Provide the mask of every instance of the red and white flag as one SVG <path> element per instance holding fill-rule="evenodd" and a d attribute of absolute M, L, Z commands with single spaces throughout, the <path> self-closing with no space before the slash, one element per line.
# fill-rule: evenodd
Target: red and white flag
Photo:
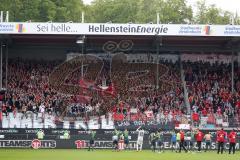
<path fill-rule="evenodd" d="M 116 96 L 116 90 L 113 83 L 111 83 L 108 88 L 104 91 L 105 93 L 110 94 L 113 96 Z"/>
<path fill-rule="evenodd" d="M 83 79 L 80 79 L 79 84 L 82 88 L 87 88 L 87 85 Z"/>

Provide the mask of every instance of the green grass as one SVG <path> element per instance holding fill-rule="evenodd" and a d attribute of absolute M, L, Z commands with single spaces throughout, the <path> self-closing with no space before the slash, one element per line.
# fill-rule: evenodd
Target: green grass
<path fill-rule="evenodd" d="M 229 155 L 226 153 L 218 155 L 214 150 L 214 152 L 202 153 L 173 153 L 169 151 L 162 153 L 152 153 L 151 151 L 147 150 L 141 152 L 131 151 L 114 152 L 110 150 L 97 150 L 88 152 L 87 150 L 67 149 L 41 149 L 37 150 L 29 149 L 0 149 L 0 160 L 240 160 L 240 155 L 239 151 L 234 155 Z"/>

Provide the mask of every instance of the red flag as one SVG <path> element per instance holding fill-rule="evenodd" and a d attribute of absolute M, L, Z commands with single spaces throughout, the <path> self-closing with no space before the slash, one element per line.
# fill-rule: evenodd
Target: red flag
<path fill-rule="evenodd" d="M 116 91 L 113 83 L 110 84 L 110 85 L 106 90 L 107 93 L 109 93 L 114 96 L 116 95 Z"/>
<path fill-rule="evenodd" d="M 83 79 L 80 79 L 79 84 L 82 88 L 87 88 L 87 85 Z"/>
<path fill-rule="evenodd" d="M 124 119 L 124 115 L 122 114 L 114 114 L 113 117 L 115 121 L 123 121 Z"/>

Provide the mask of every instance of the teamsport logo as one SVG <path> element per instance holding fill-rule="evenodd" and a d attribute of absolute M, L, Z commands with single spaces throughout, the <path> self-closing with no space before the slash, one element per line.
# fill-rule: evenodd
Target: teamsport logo
<path fill-rule="evenodd" d="M 31 145 L 33 149 L 37 149 L 41 147 L 41 141 L 37 139 L 35 139 L 33 140 Z"/>
<path fill-rule="evenodd" d="M 109 148 L 113 148 L 114 146 L 113 147 L 113 142 L 111 141 L 95 141 L 94 146 L 96 148 L 105 148 L 105 149 Z M 76 140 L 75 143 L 77 149 L 79 149 L 88 148 L 90 145 L 89 141 L 81 140 Z M 136 141 L 130 141 L 129 143 L 129 147 L 133 149 L 134 148 L 136 148 Z"/>
<path fill-rule="evenodd" d="M 0 148 L 32 148 L 36 149 L 41 148 L 56 148 L 56 141 L 54 140 L 41 140 L 36 139 L 32 140 L 0 140 Z"/>
<path fill-rule="evenodd" d="M 77 140 L 76 139 L 75 144 L 78 150 L 79 149 L 87 147 L 86 146 L 86 142 L 83 140 Z"/>
<path fill-rule="evenodd" d="M 26 31 L 26 29 L 24 25 L 22 24 L 18 24 L 17 23 L 16 28 L 19 34 L 20 33 L 25 33 Z"/>

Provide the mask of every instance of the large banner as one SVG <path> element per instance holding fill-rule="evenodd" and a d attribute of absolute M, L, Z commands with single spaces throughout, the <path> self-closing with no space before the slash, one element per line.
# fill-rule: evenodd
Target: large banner
<path fill-rule="evenodd" d="M 240 37 L 240 25 L 193 25 L 171 24 L 121 24 L 99 23 L 40 23 L 42 22 L 36 23 L 22 23 L 20 22 L 8 23 L 0 23 L 0 34 L 43 34 L 76 35 L 141 35 L 152 36 L 156 35 L 169 36 L 227 36 Z"/>
<path fill-rule="evenodd" d="M 4 138 L 0 139 L 0 148 L 35 148 L 33 149 L 42 148 L 47 148 L 52 149 L 50 148 L 81 149 L 88 148 L 89 144 L 90 134 L 89 136 L 89 131 L 81 130 L 68 130 L 70 133 L 70 139 L 63 139 L 61 138 L 63 134 L 66 130 L 52 129 L 44 129 L 45 135 L 44 140 L 38 140 L 36 136 L 37 129 L 0 129 L 0 135 L 4 135 Z M 113 147 L 112 138 L 114 130 L 96 130 L 96 134 L 95 147 L 102 149 L 112 149 Z M 164 139 L 163 144 L 164 149 L 170 149 L 172 146 L 170 142 L 171 136 L 170 131 L 163 131 L 163 135 Z M 136 149 L 136 143 L 138 132 L 134 130 L 129 131 L 130 140 L 129 147 L 132 149 Z M 210 132 L 213 136 L 211 144 L 210 149 L 217 149 L 216 136 L 216 130 L 205 130 L 204 133 Z M 145 149 L 150 149 L 149 140 L 148 138 L 151 131 L 147 130 L 145 131 L 143 147 Z M 236 149 L 240 149 L 239 142 L 239 136 L 236 145 Z M 229 144 L 228 141 L 225 145 L 225 149 L 229 149 Z M 194 148 L 198 148 L 196 142 L 194 142 Z M 206 145 L 203 141 L 202 146 L 203 150 Z M 237 133 L 240 135 L 240 132 Z M 185 144 L 188 145 L 188 142 Z M 175 147 L 179 147 L 178 145 Z"/>
<path fill-rule="evenodd" d="M 0 148 L 25 148 L 42 149 L 40 148 L 47 149 L 55 149 L 53 148 L 60 149 L 85 149 L 89 147 L 89 141 L 87 140 L 76 139 L 64 140 L 41 140 L 35 139 L 33 140 L 0 140 Z M 95 148 L 100 149 L 113 149 L 113 145 L 112 141 L 108 140 L 99 140 L 95 141 Z M 136 149 L 136 141 L 130 141 L 129 144 L 129 148 L 133 150 Z M 170 142 L 163 142 L 163 148 L 166 149 L 171 149 L 172 147 Z M 218 148 L 217 147 L 217 143 L 216 142 L 212 142 L 209 149 L 213 150 Z M 150 149 L 150 146 L 148 142 L 144 141 L 143 145 L 143 149 Z M 203 142 L 202 145 L 202 149 L 205 149 L 207 143 Z M 225 149 L 229 149 L 229 143 L 225 143 Z M 236 143 L 236 150 L 239 150 L 239 143 Z M 197 145 L 195 142 L 194 144 L 194 148 L 196 151 L 197 147 Z M 174 148 L 178 149 L 179 145 L 177 144 Z"/>
<path fill-rule="evenodd" d="M 130 130 L 136 129 L 135 130 L 141 126 L 142 127 L 143 127 L 148 130 L 155 130 L 159 128 L 166 130 L 171 130 L 175 128 L 175 123 L 171 122 L 166 122 L 150 121 L 146 121 L 146 122 L 135 120 L 137 121 L 115 121 L 114 124 L 115 128 L 120 129 L 122 130 L 126 128 Z"/>

